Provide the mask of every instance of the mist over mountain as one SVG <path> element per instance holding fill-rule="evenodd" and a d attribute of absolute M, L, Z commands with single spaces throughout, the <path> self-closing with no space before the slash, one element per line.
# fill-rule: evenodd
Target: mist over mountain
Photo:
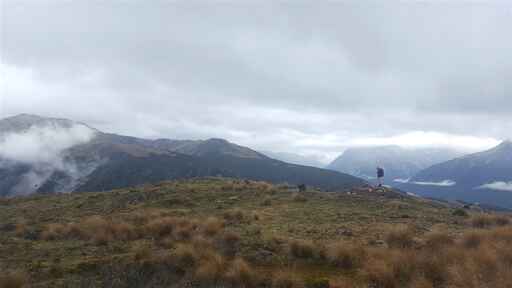
<path fill-rule="evenodd" d="M 462 200 L 470 202 L 476 202 L 504 207 L 508 208 L 512 208 L 512 142 L 508 140 L 489 150 L 468 155 L 435 165 L 421 171 L 408 182 L 398 185 L 403 189 L 425 196 L 451 200 Z"/>
<path fill-rule="evenodd" d="M 431 166 L 460 156 L 462 152 L 450 149 L 432 148 L 410 149 L 397 146 L 381 146 L 377 147 L 369 147 L 349 148 L 341 155 L 326 167 L 334 170 L 370 180 L 376 178 L 376 167 L 379 166 L 385 168 L 385 183 L 392 185 L 396 182 L 405 181 L 413 176 L 421 170 Z"/>
<path fill-rule="evenodd" d="M 83 124 L 64 119 L 44 118 L 38 116 L 22 114 L 14 117 L 4 119 L 0 121 L 0 194 L 26 195 L 37 191 L 58 174 L 67 175 L 58 184 L 54 185 L 53 191 L 60 192 L 72 190 L 78 183 L 79 179 L 84 177 L 100 164 L 98 162 L 86 163 L 74 158 L 68 149 L 90 141 L 99 132 Z"/>
<path fill-rule="evenodd" d="M 316 157 L 312 156 L 306 156 L 294 153 L 286 152 L 263 151 L 260 152 L 264 154 L 268 156 L 268 157 L 283 161 L 284 162 L 300 165 L 321 168 L 325 168 L 326 165 Z"/>
<path fill-rule="evenodd" d="M 237 145 L 222 139 L 194 140 L 179 140 L 163 139 L 151 140 L 100 132 L 84 124 L 64 119 L 48 118 L 23 114 L 0 120 L 0 195 L 26 195 L 37 192 L 42 193 L 105 190 L 165 180 L 194 177 L 217 176 L 263 180 L 279 183 L 304 184 L 326 189 L 340 189 L 362 184 L 363 180 L 347 175 L 327 170 L 290 164 L 270 158 L 249 148 Z"/>

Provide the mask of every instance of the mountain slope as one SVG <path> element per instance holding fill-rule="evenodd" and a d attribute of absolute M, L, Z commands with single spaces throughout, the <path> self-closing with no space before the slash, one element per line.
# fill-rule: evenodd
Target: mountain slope
<path fill-rule="evenodd" d="M 421 171 L 407 183 L 401 185 L 402 188 L 425 196 L 441 198 L 452 200 L 458 199 L 473 202 L 477 202 L 510 208 L 512 207 L 512 141 L 505 141 L 496 147 L 487 151 L 473 154 L 435 165 Z"/>
<path fill-rule="evenodd" d="M 261 151 L 261 153 L 271 158 L 279 160 L 285 162 L 299 165 L 315 167 L 320 168 L 324 168 L 326 164 L 324 164 L 316 158 L 314 157 L 310 157 L 293 153 L 285 152 L 284 152 Z"/>
<path fill-rule="evenodd" d="M 384 168 L 386 172 L 385 182 L 392 185 L 396 179 L 409 179 L 421 170 L 435 164 L 460 156 L 460 153 L 449 149 L 407 149 L 397 146 L 383 146 L 376 147 L 351 148 L 347 150 L 330 164 L 329 163 L 328 168 L 334 170 L 366 179 L 374 179 L 376 172 L 376 167 L 379 166 Z"/>
<path fill-rule="evenodd" d="M 104 133 L 77 122 L 66 120 L 27 115 L 14 116 L 0 121 L 0 126 L 6 131 L 0 131 L 0 135 L 6 135 L 7 139 L 25 137 L 29 144 L 50 142 L 41 147 L 34 145 L 38 150 L 47 153 L 50 146 L 57 146 L 63 149 L 49 149 L 51 155 L 45 159 L 21 159 L 19 154 L 0 153 L 0 195 L 24 195 L 36 192 L 42 193 L 57 192 L 103 190 L 173 179 L 209 176 L 219 176 L 269 181 L 276 183 L 304 184 L 325 189 L 343 189 L 364 183 L 361 179 L 329 170 L 290 164 L 272 159 L 249 148 L 237 145 L 222 139 L 196 140 L 180 140 L 162 139 L 154 140 Z M 79 139 L 64 137 L 70 131 L 74 131 L 78 127 L 86 127 L 90 137 Z M 44 141 L 38 139 L 48 131 L 52 131 Z M 5 144 L 0 137 L 0 147 Z M 59 141 L 67 144 L 59 146 Z"/>

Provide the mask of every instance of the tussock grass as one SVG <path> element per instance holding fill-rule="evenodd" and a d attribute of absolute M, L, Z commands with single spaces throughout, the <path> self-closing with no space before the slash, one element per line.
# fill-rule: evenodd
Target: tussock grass
<path fill-rule="evenodd" d="M 317 257 L 319 253 L 318 254 L 319 251 L 316 246 L 314 242 L 307 240 L 293 240 L 288 243 L 290 244 L 289 245 L 290 255 L 297 258 L 310 259 Z"/>
<path fill-rule="evenodd" d="M 414 238 L 414 231 L 410 227 L 404 226 L 399 226 L 391 229 L 385 236 L 385 240 L 389 247 L 394 248 L 399 248 L 403 249 L 412 248 L 415 243 Z"/>
<path fill-rule="evenodd" d="M 5 272 L 0 272 L 0 287 L 3 288 L 18 288 L 27 287 L 29 281 L 27 274 L 23 272 L 17 271 L 3 271 Z"/>
<path fill-rule="evenodd" d="M 475 228 L 480 228 L 480 229 L 493 227 L 498 226 L 503 226 L 510 225 L 512 221 L 510 217 L 506 215 L 498 215 L 484 214 L 480 214 L 472 217 L 469 221 L 470 221 L 470 225 Z"/>
<path fill-rule="evenodd" d="M 0 210 L 0 222 L 0 239 L 9 245 L 7 249 L 0 245 L 0 267 L 31 268 L 23 281 L 45 281 L 73 286 L 73 279 L 101 275 L 93 279 L 105 287 L 114 281 L 124 287 L 153 287 L 181 287 L 186 284 L 195 287 L 332 287 L 347 288 L 390 287 L 437 288 L 482 287 L 509 288 L 512 281 L 512 226 L 508 215 L 480 214 L 466 220 L 452 214 L 452 209 L 427 206 L 423 203 L 410 200 L 387 200 L 376 194 L 358 196 L 339 194 L 302 193 L 307 203 L 294 202 L 294 190 L 278 189 L 270 184 L 251 181 L 217 181 L 194 184 L 185 181 L 101 194 L 73 194 L 52 198 L 43 209 L 37 210 L 43 197 L 27 204 L 23 199 L 10 201 L 10 205 L 24 204 L 21 209 Z M 105 209 L 106 203 L 128 196 L 145 201 L 115 210 Z M 59 203 L 63 210 L 53 212 L 53 200 Z M 261 205 L 266 197 L 272 197 L 270 205 Z M 355 232 L 350 237 L 341 233 L 346 229 Z M 79 284 L 87 288 L 91 282 Z M 399 218 L 405 213 L 411 218 Z M 175 199 L 188 199 L 182 203 Z M 31 219 L 27 223 L 18 219 Z M 46 255 L 44 261 L 37 258 Z"/>
<path fill-rule="evenodd" d="M 293 273 L 289 272 L 282 271 L 278 271 L 272 275 L 272 288 L 303 288 L 304 286 L 304 281 L 297 275 Z"/>
<path fill-rule="evenodd" d="M 342 242 L 337 242 L 327 247 L 326 255 L 329 262 L 334 265 L 343 269 L 348 270 L 355 269 L 360 267 L 366 256 L 366 252 L 364 248 L 358 245 L 351 244 Z"/>

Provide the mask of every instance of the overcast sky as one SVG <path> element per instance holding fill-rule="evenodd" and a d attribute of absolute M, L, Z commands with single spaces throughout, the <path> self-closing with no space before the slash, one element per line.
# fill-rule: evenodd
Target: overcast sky
<path fill-rule="evenodd" d="M 292 1 L 273 4 L 269 1 L 199 2 L 195 1 L 23 1 L 0 0 L 1 48 L 0 75 L 0 118 L 25 113 L 68 118 L 85 122 L 103 131 L 150 138 L 201 138 L 220 137 L 257 149 L 292 152 L 318 156 L 327 162 L 349 146 L 387 144 L 417 147 L 430 146 L 458 147 L 474 151 L 487 148 L 512 135 L 512 5 L 505 2 L 434 2 L 352 1 L 335 2 L 309 1 Z"/>

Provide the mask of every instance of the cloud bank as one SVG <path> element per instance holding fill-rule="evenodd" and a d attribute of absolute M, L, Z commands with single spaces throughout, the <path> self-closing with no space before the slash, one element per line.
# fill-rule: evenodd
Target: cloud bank
<path fill-rule="evenodd" d="M 32 126 L 29 130 L 18 133 L 11 133 L 4 135 L 0 135 L 0 157 L 9 160 L 26 164 L 49 164 L 56 168 L 63 168 L 62 152 L 67 149 L 79 144 L 85 143 L 91 140 L 94 136 L 95 131 L 83 125 L 75 125 L 68 128 L 60 127 L 42 126 Z"/>
<path fill-rule="evenodd" d="M 433 186 L 448 187 L 456 185 L 456 182 L 451 180 L 442 180 L 444 181 L 434 182 L 423 182 L 421 181 L 409 182 L 416 185 L 430 186 Z"/>
<path fill-rule="evenodd" d="M 502 191 L 512 192 L 512 182 L 497 181 L 495 182 L 494 182 L 482 185 L 476 188 L 479 189 L 488 189 Z"/>
<path fill-rule="evenodd" d="M 66 159 L 65 151 L 73 146 L 85 143 L 91 140 L 95 136 L 95 131 L 83 125 L 76 124 L 69 127 L 45 126 L 33 126 L 29 129 L 25 131 L 0 135 L 0 168 L 12 169 L 12 167 L 22 165 L 28 168 L 26 172 L 21 176 L 18 182 L 9 194 L 14 195 L 27 195 L 36 191 L 56 172 L 63 172 L 68 178 L 66 183 L 54 183 L 60 187 L 59 192 L 71 191 L 72 186 L 76 184 L 77 180 L 91 172 L 98 165 L 87 165 L 80 167 L 70 159 Z"/>
<path fill-rule="evenodd" d="M 512 138 L 511 96 L 512 52 L 512 3 L 449 2 L 422 3 L 401 1 L 361 5 L 356 1 L 329 1 L 317 3 L 298 1 L 287 3 L 269 1 L 225 3 L 215 1 L 209 3 L 170 1 L 27 1 L 3 0 L 1 14 L 0 117 L 28 113 L 79 120 L 104 131 L 149 138 L 199 138 L 219 137 L 263 151 L 283 151 L 324 158 L 327 162 L 348 147 L 361 145 L 400 144 L 408 147 L 425 146 L 450 146 L 474 151 L 486 149 L 499 139 Z"/>

